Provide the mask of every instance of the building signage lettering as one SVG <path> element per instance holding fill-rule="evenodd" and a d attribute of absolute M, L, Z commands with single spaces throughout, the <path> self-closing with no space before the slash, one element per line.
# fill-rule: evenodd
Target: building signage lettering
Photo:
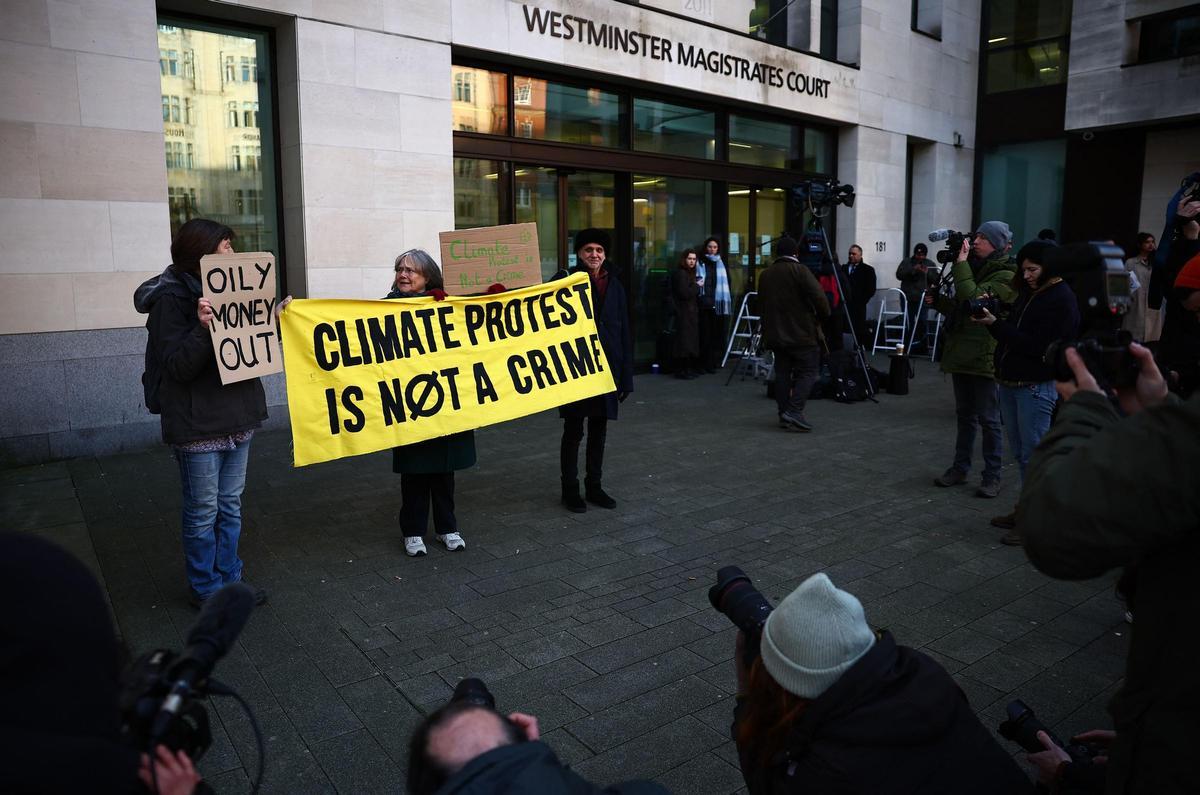
<path fill-rule="evenodd" d="M 822 98 L 828 97 L 830 80 L 811 76 L 794 70 L 786 71 L 780 67 L 744 58 L 717 50 L 708 50 L 689 44 L 607 23 L 597 23 L 585 17 L 554 11 L 549 11 L 523 4 L 524 17 L 528 32 L 577 42 L 584 46 L 593 46 L 684 66 L 778 88 L 786 86 L 790 91 Z"/>

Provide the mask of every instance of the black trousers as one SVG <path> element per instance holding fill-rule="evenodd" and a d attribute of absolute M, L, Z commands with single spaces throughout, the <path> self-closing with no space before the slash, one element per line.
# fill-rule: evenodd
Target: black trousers
<path fill-rule="evenodd" d="M 587 417 L 587 440 L 585 458 L 585 485 L 593 488 L 601 485 L 608 417 Z M 578 481 L 578 457 L 579 447 L 584 435 L 584 417 L 579 417 L 565 418 L 560 451 L 562 480 L 568 485 Z"/>
<path fill-rule="evenodd" d="M 400 527 L 405 537 L 420 537 L 424 535 L 428 521 L 430 505 L 432 504 L 435 532 L 442 535 L 458 531 L 454 510 L 454 471 L 444 473 L 422 474 L 401 474 L 402 505 L 399 516 Z"/>
<path fill-rule="evenodd" d="M 728 316 L 718 314 L 714 308 L 701 307 L 698 316 L 700 355 L 700 365 L 707 370 L 716 369 L 720 364 L 728 342 L 727 331 L 727 322 Z"/>
<path fill-rule="evenodd" d="M 808 398 L 820 374 L 821 351 L 817 346 L 812 347 L 774 350 L 775 374 L 775 396 L 779 413 L 787 412 L 802 416 Z"/>

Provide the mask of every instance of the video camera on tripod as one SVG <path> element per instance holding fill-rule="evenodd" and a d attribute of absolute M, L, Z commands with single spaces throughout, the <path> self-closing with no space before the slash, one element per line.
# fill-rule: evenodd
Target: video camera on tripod
<path fill-rule="evenodd" d="M 835 179 L 826 178 L 824 179 L 811 179 L 796 183 L 791 188 L 791 195 L 798 208 L 808 208 L 814 215 L 826 213 L 817 213 L 819 209 L 827 210 L 841 204 L 852 208 L 855 200 L 855 193 L 852 185 L 841 183 Z"/>
<path fill-rule="evenodd" d="M 259 766 L 252 792 L 258 792 L 263 773 L 264 745 L 257 722 L 247 703 L 234 691 L 211 677 L 215 665 L 229 650 L 244 627 L 255 605 L 254 589 L 242 583 L 232 583 L 208 599 L 187 635 L 185 649 L 179 654 L 161 648 L 144 654 L 132 663 L 124 674 L 119 702 L 122 719 L 121 736 L 127 744 L 153 756 L 158 745 L 186 753 L 193 761 L 202 757 L 212 743 L 208 713 L 202 702 L 210 695 L 230 696 L 239 702 L 248 716 L 258 744 Z"/>

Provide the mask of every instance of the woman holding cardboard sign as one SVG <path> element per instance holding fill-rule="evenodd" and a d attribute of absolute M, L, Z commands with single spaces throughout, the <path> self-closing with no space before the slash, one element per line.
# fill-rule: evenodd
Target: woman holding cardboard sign
<path fill-rule="evenodd" d="M 241 496 L 244 488 L 251 437 L 267 416 L 264 390 L 258 378 L 222 385 L 209 328 L 214 313 L 207 299 L 201 296 L 200 259 L 207 254 L 233 254 L 231 228 L 206 219 L 191 219 L 179 229 L 171 245 L 172 265 L 134 291 L 135 309 L 147 315 L 146 371 L 143 376 L 146 407 L 160 416 L 163 441 L 171 445 L 180 471 L 182 490 L 182 537 L 190 594 L 189 603 L 198 608 L 223 585 L 242 580 L 243 564 L 237 552 L 241 529 Z M 255 589 L 256 603 L 266 602 L 266 591 Z"/>
<path fill-rule="evenodd" d="M 579 494 L 578 467 L 578 452 L 584 433 L 584 421 L 587 420 L 587 443 L 585 455 L 585 499 L 603 508 L 615 508 L 617 502 L 601 488 L 602 468 L 608 421 L 617 418 L 618 405 L 633 391 L 632 366 L 633 360 L 632 339 L 625 291 L 606 259 L 606 252 L 611 251 L 611 240 L 607 233 L 599 229 L 590 228 L 576 233 L 574 247 L 579 263 L 570 272 L 588 272 L 598 335 L 616 385 L 616 391 L 568 404 L 558 410 L 565 422 L 560 449 L 562 493 L 562 503 L 572 512 L 581 513 L 587 510 L 586 502 Z"/>
<path fill-rule="evenodd" d="M 402 504 L 399 517 L 406 553 L 410 556 L 421 556 L 427 553 L 423 538 L 427 525 L 431 503 L 436 537 L 451 551 L 465 550 L 465 541 L 459 531 L 454 506 L 454 471 L 474 466 L 476 458 L 473 430 L 393 448 L 393 471 L 401 475 Z M 395 261 L 395 277 L 392 291 L 384 298 L 393 299 L 431 296 L 440 301 L 446 297 L 441 271 L 431 256 L 423 249 L 413 249 L 400 254 Z"/>

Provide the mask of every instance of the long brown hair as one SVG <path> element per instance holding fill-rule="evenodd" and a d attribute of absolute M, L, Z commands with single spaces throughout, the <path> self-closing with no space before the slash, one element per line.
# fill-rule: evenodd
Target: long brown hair
<path fill-rule="evenodd" d="M 766 767 L 775 753 L 783 747 L 787 734 L 812 701 L 790 693 L 777 683 L 763 665 L 761 657 L 757 657 L 751 666 L 748 677 L 748 687 L 744 699 L 746 707 L 737 727 L 737 743 L 742 748 L 757 748 L 757 754 L 753 762 L 760 767 Z"/>

